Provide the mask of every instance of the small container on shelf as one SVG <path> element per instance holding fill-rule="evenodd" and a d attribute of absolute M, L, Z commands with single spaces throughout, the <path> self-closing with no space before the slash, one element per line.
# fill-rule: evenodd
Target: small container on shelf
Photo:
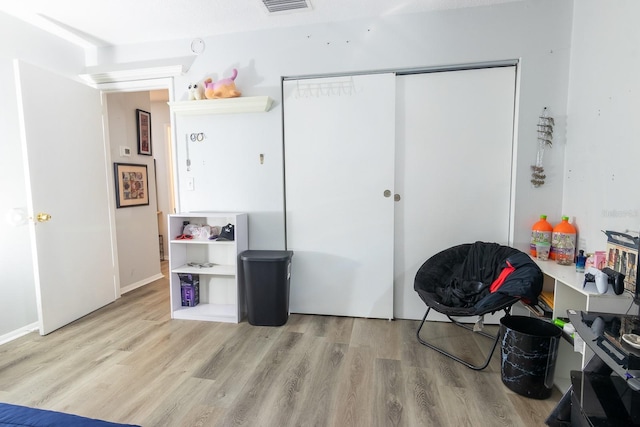
<path fill-rule="evenodd" d="M 567 239 L 561 238 L 558 242 L 556 248 L 556 260 L 557 264 L 562 265 L 573 265 L 575 249 L 572 242 Z"/>
<path fill-rule="evenodd" d="M 539 260 L 541 260 L 545 261 L 549 259 L 549 255 L 551 246 L 549 242 L 537 242 L 536 245 L 536 255 Z"/>
<path fill-rule="evenodd" d="M 576 272 L 584 272 L 585 270 L 586 260 L 587 258 L 584 253 L 584 250 L 579 250 L 579 254 L 576 258 Z"/>
<path fill-rule="evenodd" d="M 181 306 L 186 307 L 193 307 L 199 305 L 199 275 L 195 274 L 183 273 L 177 273 L 180 280 L 181 292 Z"/>

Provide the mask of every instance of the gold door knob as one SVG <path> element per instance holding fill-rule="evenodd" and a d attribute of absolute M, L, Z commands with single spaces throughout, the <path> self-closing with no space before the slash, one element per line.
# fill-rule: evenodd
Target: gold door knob
<path fill-rule="evenodd" d="M 36 218 L 37 222 L 46 222 L 50 220 L 52 218 L 50 214 L 41 212 L 37 214 Z"/>

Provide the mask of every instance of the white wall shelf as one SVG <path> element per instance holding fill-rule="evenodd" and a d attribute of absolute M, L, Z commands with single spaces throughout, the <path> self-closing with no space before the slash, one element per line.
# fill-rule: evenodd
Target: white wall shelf
<path fill-rule="evenodd" d="M 169 245 L 170 285 L 171 317 L 177 319 L 211 321 L 237 323 L 241 321 L 246 312 L 238 259 L 240 253 L 248 249 L 247 215 L 243 213 L 197 212 L 188 212 L 168 215 L 168 234 L 171 239 Z M 175 238 L 182 234 L 184 222 L 196 224 L 222 227 L 230 223 L 235 225 L 235 241 L 200 240 L 180 240 Z M 179 273 L 198 274 L 200 283 L 199 288 L 200 303 L 192 307 L 182 306 L 181 287 Z M 212 267 L 201 267 L 189 265 L 191 263 L 213 263 Z"/>
<path fill-rule="evenodd" d="M 198 115 L 221 114 L 264 112 L 269 111 L 273 101 L 270 97 L 266 96 L 241 97 L 233 98 L 193 100 L 189 101 L 169 102 L 170 110 L 177 115 Z"/>

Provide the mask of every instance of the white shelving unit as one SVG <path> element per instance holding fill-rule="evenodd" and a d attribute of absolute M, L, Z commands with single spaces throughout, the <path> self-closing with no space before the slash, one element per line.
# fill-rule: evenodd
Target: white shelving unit
<path fill-rule="evenodd" d="M 598 294 L 594 282 L 589 282 L 583 287 L 585 274 L 576 272 L 575 265 L 566 266 L 560 265 L 551 260 L 546 261 L 534 260 L 541 269 L 544 275 L 544 290 L 553 291 L 554 299 L 553 318 L 567 318 L 567 310 L 615 313 L 626 313 L 632 305 L 633 297 L 628 291 L 620 295 L 616 295 L 610 286 L 606 294 Z M 591 354 L 582 347 L 578 353 L 566 340 L 561 340 L 559 347 L 554 379 L 555 385 L 564 393 L 570 386 L 570 370 L 581 370 L 589 360 Z"/>
<path fill-rule="evenodd" d="M 240 322 L 246 313 L 244 295 L 240 278 L 239 254 L 248 249 L 248 236 L 247 215 L 243 213 L 203 212 L 188 212 L 168 215 L 171 317 L 175 319 L 197 320 L 236 323 Z M 185 221 L 192 224 L 216 226 L 222 227 L 230 223 L 235 225 L 235 241 L 199 240 L 184 240 L 175 238 L 181 235 Z M 183 307 L 181 300 L 181 287 L 178 273 L 199 274 L 199 305 L 192 307 Z M 190 266 L 189 263 L 214 263 L 212 267 L 202 267 Z"/>
<path fill-rule="evenodd" d="M 189 101 L 169 102 L 170 110 L 177 115 L 196 115 L 219 114 L 265 112 L 269 111 L 273 100 L 267 96 L 241 97 L 233 98 L 193 100 Z"/>

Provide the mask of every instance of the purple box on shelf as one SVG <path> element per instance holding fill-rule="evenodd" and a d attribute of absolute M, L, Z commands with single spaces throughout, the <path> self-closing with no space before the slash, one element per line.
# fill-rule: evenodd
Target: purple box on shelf
<path fill-rule="evenodd" d="M 181 305 L 185 307 L 193 307 L 199 304 L 199 285 L 192 286 L 194 285 L 181 285 L 181 289 L 182 297 Z"/>
<path fill-rule="evenodd" d="M 185 307 L 193 307 L 199 304 L 199 276 L 193 274 L 181 273 L 177 275 L 180 277 L 181 291 L 181 305 Z"/>

